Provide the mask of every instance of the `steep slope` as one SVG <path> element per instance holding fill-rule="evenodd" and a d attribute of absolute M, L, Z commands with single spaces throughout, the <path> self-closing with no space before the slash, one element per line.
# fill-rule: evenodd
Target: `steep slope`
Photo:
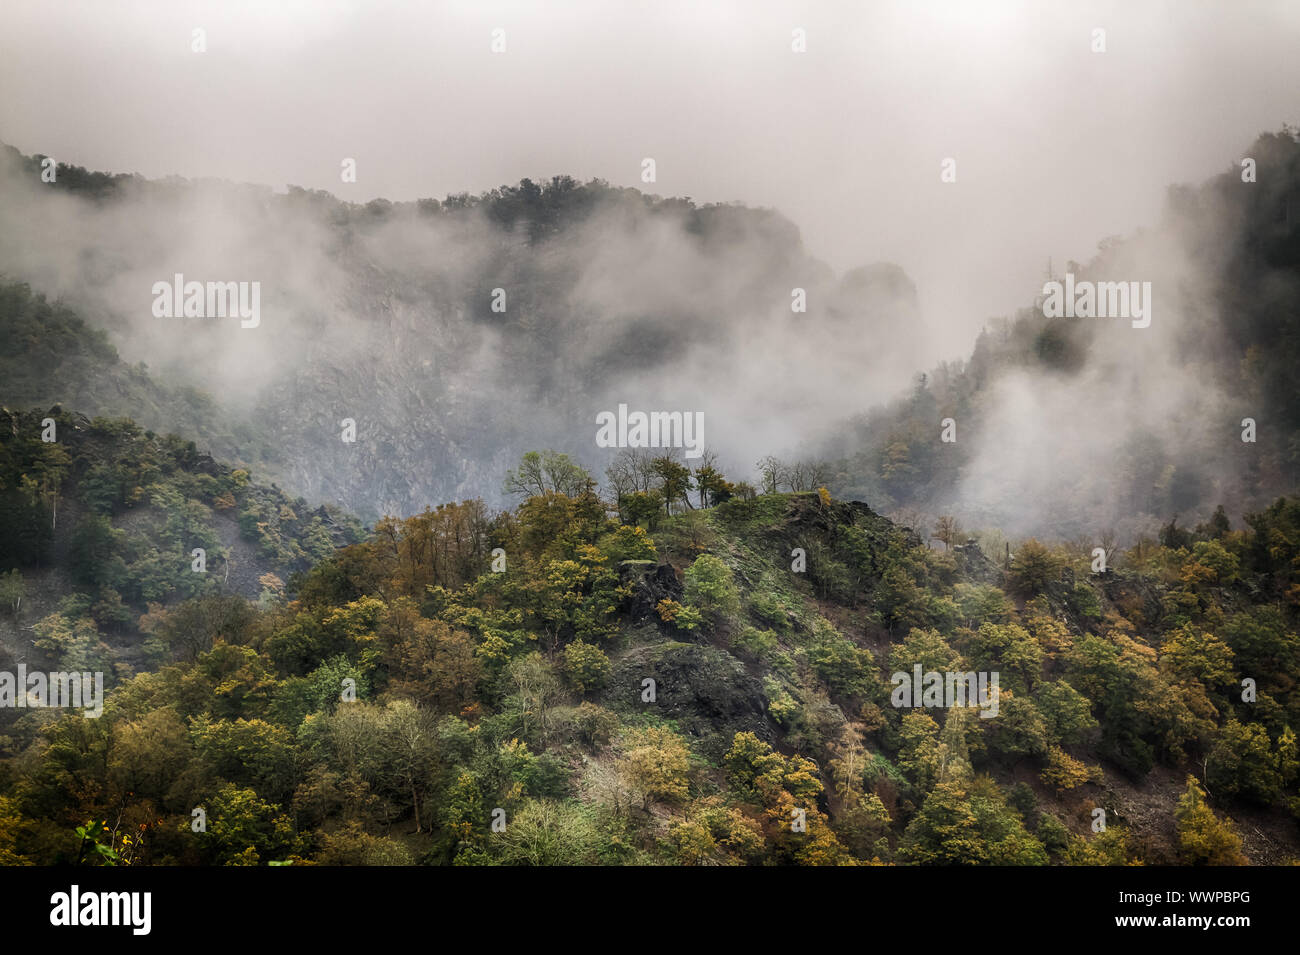
<path fill-rule="evenodd" d="M 162 384 L 143 363 L 131 365 L 122 360 L 105 331 L 88 326 L 81 316 L 63 304 L 51 301 L 22 282 L 0 283 L 0 383 L 0 401 L 12 408 L 49 407 L 56 404 L 92 417 L 130 418 L 146 429 L 196 436 L 204 450 L 238 466 L 259 468 L 271 455 L 271 446 L 258 429 L 231 423 L 231 413 L 207 393 L 182 380 Z"/>
<path fill-rule="evenodd" d="M 594 442 L 596 413 L 619 405 L 705 412 L 710 447 L 741 462 L 821 426 L 828 406 L 843 407 L 839 382 L 852 378 L 880 399 L 905 382 L 919 327 L 915 288 L 897 268 L 878 265 L 839 278 L 804 251 L 796 227 L 773 211 L 668 199 L 565 177 L 415 203 L 347 203 L 321 192 L 97 174 L 61 164 L 55 182 L 42 183 L 39 160 L 6 147 L 0 153 L 0 272 L 72 308 L 134 364 L 144 360 L 160 381 L 178 381 L 217 397 L 220 421 L 165 421 L 225 457 L 238 456 L 314 501 L 336 502 L 369 519 L 469 496 L 502 502 L 498 478 L 526 449 L 560 445 L 599 470 L 604 452 Z M 261 318 L 253 329 L 231 320 L 155 317 L 153 285 L 188 280 L 260 282 Z M 340 441 L 344 418 L 357 422 L 356 443 Z M 242 436 L 237 449 L 220 442 L 228 431 Z"/>
<path fill-rule="evenodd" d="M 17 850 L 36 862 L 68 858 L 78 822 L 116 813 L 107 841 L 138 863 L 294 860 L 328 863 L 1047 864 L 1282 862 L 1297 856 L 1300 641 L 1294 629 L 1300 598 L 1300 504 L 1283 500 L 1233 534 L 1221 519 L 1193 533 L 1170 527 L 1166 544 L 1115 555 L 1106 572 L 1092 573 L 1089 554 L 1025 545 L 1005 567 L 972 545 L 937 552 L 861 503 L 836 502 L 825 493 L 765 495 L 653 520 L 649 529 L 612 521 L 595 495 L 540 495 L 494 517 L 472 501 L 378 524 L 373 536 L 335 552 L 298 581 L 293 600 L 225 618 L 214 641 L 172 646 L 172 662 L 120 685 L 100 722 L 33 712 L 12 726 L 4 772 Z M 944 696 L 947 675 L 971 672 L 985 691 L 969 704 Z M 939 695 L 898 696 L 914 669 L 940 674 Z M 195 837 L 188 824 L 194 805 L 222 823 Z"/>
<path fill-rule="evenodd" d="M 142 615 L 205 596 L 276 600 L 290 578 L 362 535 L 358 521 L 324 506 L 312 511 L 304 500 L 254 482 L 247 471 L 222 465 L 187 441 L 143 430 L 128 419 L 89 418 L 54 406 L 45 411 L 0 409 L 0 570 L 6 574 L 8 610 L 0 627 L 0 649 L 7 660 L 64 663 L 70 643 L 55 631 L 76 631 L 76 641 L 102 644 L 91 654 L 100 661 L 153 666 L 168 652 L 165 646 L 149 645 Z M 138 391 L 148 395 L 152 386 L 141 377 Z M 114 382 L 105 375 L 97 383 Z"/>
<path fill-rule="evenodd" d="M 940 366 L 914 383 L 911 393 L 856 419 L 820 449 L 834 465 L 833 491 L 878 502 L 886 511 L 909 510 L 930 527 L 939 514 L 953 514 L 972 527 L 996 527 L 1006 534 L 1069 538 L 1119 532 L 1129 542 L 1179 514 L 1189 523 L 1206 519 L 1219 504 L 1234 514 L 1264 506 L 1279 494 L 1294 492 L 1300 481 L 1300 393 L 1293 372 L 1300 358 L 1300 133 L 1288 128 L 1262 136 L 1243 153 L 1257 163 L 1253 181 L 1238 167 L 1197 187 L 1172 187 L 1161 222 L 1128 238 L 1107 238 L 1087 265 L 1069 262 L 1051 278 L 1072 274 L 1077 282 L 1151 282 L 1151 326 L 1137 329 L 1129 319 L 1046 317 L 1038 304 L 985 328 L 968 360 Z M 942 422 L 949 417 L 956 423 L 955 441 L 944 443 Z"/>

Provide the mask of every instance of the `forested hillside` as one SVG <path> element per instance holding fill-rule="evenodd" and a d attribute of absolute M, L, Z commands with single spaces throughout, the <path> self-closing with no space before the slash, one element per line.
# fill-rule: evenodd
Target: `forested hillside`
<path fill-rule="evenodd" d="M 1295 734 L 1300 673 L 1300 502 L 1285 499 L 1234 528 L 1224 514 L 1191 531 L 1172 523 L 1093 573 L 1094 554 L 1025 541 L 1007 562 L 968 543 L 932 550 L 861 503 L 835 502 L 827 492 L 757 494 L 715 472 L 693 475 L 650 461 L 663 486 L 605 494 L 562 455 L 525 459 L 514 476 L 541 475 L 541 485 L 512 509 L 495 514 L 473 500 L 378 523 L 366 537 L 332 552 L 311 519 L 177 442 L 148 437 L 125 422 L 90 424 L 61 415 L 61 445 L 40 444 L 38 415 L 14 416 L 4 443 L 6 486 L 30 489 L 5 501 L 33 536 L 9 543 L 24 576 L 54 564 L 76 593 L 35 623 L 27 604 L 3 609 L 37 636 L 29 652 L 52 668 L 90 666 L 86 645 L 116 620 L 150 651 L 149 673 L 119 668 L 101 719 L 38 709 L 4 711 L 0 855 L 6 862 L 259 863 L 1071 864 L 1284 862 L 1299 856 L 1300 763 Z M 226 498 L 267 563 L 286 567 L 309 555 L 315 566 L 247 603 L 211 573 L 191 586 L 188 550 Z M 922 670 L 999 672 L 996 706 L 899 707 L 891 675 Z M 53 559 L 41 525 L 60 487 L 82 510 L 75 541 Z M 167 525 L 127 536 L 113 524 L 171 493 Z M 675 489 L 702 483 L 712 490 L 688 510 Z M 138 648 L 98 646 L 100 658 L 127 659 Z M 159 597 L 136 621 L 125 609 Z"/>
<path fill-rule="evenodd" d="M 362 536 L 361 523 L 327 507 L 312 510 L 305 501 L 253 482 L 247 471 L 218 463 L 189 441 L 142 430 L 129 419 L 87 418 L 55 406 L 44 412 L 0 409 L 0 546 L 6 614 L 0 625 L 0 649 L 6 661 L 48 665 L 52 670 L 98 670 L 125 675 L 168 659 L 175 648 L 223 625 L 211 617 L 242 610 L 246 599 L 272 601 L 290 578 Z M 190 613 L 163 626 L 168 608 L 185 603 Z"/>
<path fill-rule="evenodd" d="M 105 330 L 88 325 L 80 315 L 62 303 L 51 302 L 22 282 L 0 283 L 0 340 L 6 344 L 0 351 L 0 401 L 9 407 L 21 409 L 59 405 L 93 417 L 128 418 L 157 431 L 198 436 L 205 452 L 246 468 L 254 462 L 265 462 L 272 453 L 265 434 L 255 427 L 232 421 L 228 411 L 211 395 L 189 384 L 162 385 L 144 364 L 130 365 L 122 360 Z"/>

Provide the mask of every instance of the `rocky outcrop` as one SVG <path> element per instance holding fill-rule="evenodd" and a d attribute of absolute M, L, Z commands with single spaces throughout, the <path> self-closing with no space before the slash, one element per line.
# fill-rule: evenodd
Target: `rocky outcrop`
<path fill-rule="evenodd" d="M 668 564 L 645 560 L 628 560 L 621 563 L 619 569 L 623 583 L 632 583 L 632 594 L 623 608 L 632 623 L 637 624 L 651 618 L 659 620 L 656 608 L 660 601 L 667 599 L 680 601 L 683 593 L 683 587 L 672 567 Z"/>

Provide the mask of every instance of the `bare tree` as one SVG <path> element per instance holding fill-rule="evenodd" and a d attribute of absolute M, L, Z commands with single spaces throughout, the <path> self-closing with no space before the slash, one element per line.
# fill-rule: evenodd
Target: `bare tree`
<path fill-rule="evenodd" d="M 776 494 L 785 480 L 786 465 L 773 455 L 767 455 L 759 460 L 755 466 L 760 471 L 762 487 L 761 493 L 768 494 Z"/>
<path fill-rule="evenodd" d="M 830 468 L 825 462 L 807 459 L 797 461 L 783 469 L 783 479 L 792 492 L 801 492 L 814 491 L 826 484 L 829 480 Z"/>
<path fill-rule="evenodd" d="M 606 477 L 612 490 L 617 497 L 638 492 L 647 493 L 658 485 L 658 477 L 655 467 L 655 456 L 649 448 L 632 448 L 621 450 L 606 470 Z"/>
<path fill-rule="evenodd" d="M 1113 527 L 1104 530 L 1099 536 L 1099 546 L 1103 549 L 1105 557 L 1106 567 L 1110 568 L 1113 562 L 1113 558 L 1117 545 L 1117 532 Z"/>
<path fill-rule="evenodd" d="M 948 515 L 943 515 L 936 519 L 933 537 L 944 543 L 947 550 L 951 551 L 954 545 L 962 539 L 963 533 L 955 517 Z"/>

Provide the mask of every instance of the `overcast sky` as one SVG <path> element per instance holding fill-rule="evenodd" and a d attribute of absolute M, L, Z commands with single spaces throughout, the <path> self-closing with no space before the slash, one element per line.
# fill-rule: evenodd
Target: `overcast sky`
<path fill-rule="evenodd" d="M 0 141 L 94 169 L 320 187 L 350 199 L 436 197 L 561 173 L 638 187 L 641 158 L 656 159 L 659 179 L 647 192 L 776 207 L 800 227 L 808 250 L 838 270 L 885 259 L 901 265 L 918 284 L 927 325 L 942 330 L 934 357 L 963 357 L 982 320 L 1032 302 L 1047 258 L 1087 260 L 1099 239 L 1155 221 L 1168 183 L 1198 181 L 1235 163 L 1256 134 L 1300 119 L 1300 2 L 1270 2 L 820 2 L 428 2 L 4 2 L 0 14 Z M 344 156 L 358 160 L 358 183 L 339 181 Z M 940 183 L 940 161 L 957 158 L 957 183 Z M 791 52 L 792 29 L 806 29 L 807 53 Z M 207 53 L 191 52 L 191 30 L 206 30 Z M 1090 51 L 1095 27 L 1106 29 L 1106 53 Z M 506 52 L 491 52 L 492 29 L 505 29 Z"/>

